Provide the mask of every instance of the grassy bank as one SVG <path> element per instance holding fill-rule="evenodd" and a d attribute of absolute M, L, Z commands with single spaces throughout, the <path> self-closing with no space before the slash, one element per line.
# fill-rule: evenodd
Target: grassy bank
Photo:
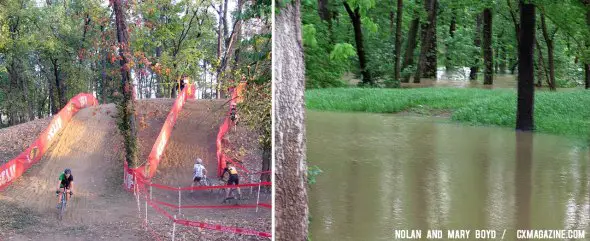
<path fill-rule="evenodd" d="M 405 111 L 409 111 L 426 114 L 447 111 L 451 113 L 451 119 L 456 121 L 479 125 L 493 125 L 507 127 L 514 127 L 516 119 L 516 91 L 503 89 L 490 90 L 480 89 L 440 88 L 390 89 L 332 88 L 334 89 L 315 89 L 306 91 L 306 107 L 313 110 L 367 112 L 382 113 L 395 113 Z M 590 91 L 580 90 L 557 92 L 539 91 L 535 92 L 535 124 L 538 132 L 563 135 L 586 139 L 590 137 Z"/>

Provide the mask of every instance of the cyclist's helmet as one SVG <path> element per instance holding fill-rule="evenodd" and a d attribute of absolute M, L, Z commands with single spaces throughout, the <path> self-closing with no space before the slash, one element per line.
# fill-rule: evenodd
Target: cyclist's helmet
<path fill-rule="evenodd" d="M 71 174 L 71 169 L 67 168 L 64 170 L 64 174 Z"/>
<path fill-rule="evenodd" d="M 197 158 L 196 161 L 197 164 L 202 164 L 202 160 L 199 158 Z"/>

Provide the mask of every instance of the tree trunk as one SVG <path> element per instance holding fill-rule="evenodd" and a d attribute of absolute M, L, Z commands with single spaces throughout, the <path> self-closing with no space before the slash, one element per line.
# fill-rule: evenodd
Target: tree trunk
<path fill-rule="evenodd" d="M 404 60 L 402 64 L 401 71 L 402 71 L 407 67 L 414 64 L 413 61 L 414 57 L 414 53 L 417 43 L 417 34 L 419 26 L 419 22 L 420 20 L 418 17 L 413 19 L 410 26 L 408 38 L 406 48 Z M 406 74 L 402 80 L 402 82 L 407 83 L 409 82 L 410 76 L 409 74 Z"/>
<path fill-rule="evenodd" d="M 263 172 L 270 171 L 271 169 L 272 150 L 272 146 L 268 146 L 270 147 L 265 147 L 263 148 L 262 159 L 263 161 L 262 166 L 262 170 Z M 262 175 L 261 173 L 260 180 L 263 182 L 271 182 L 271 177 L 270 173 L 263 173 Z"/>
<path fill-rule="evenodd" d="M 537 61 L 534 62 L 535 73 L 537 74 L 537 80 L 536 86 L 538 87 L 542 87 L 542 83 L 544 71 L 545 71 L 544 62 L 540 48 L 537 47 L 539 46 L 538 41 L 536 44 L 538 52 L 537 57 Z"/>
<path fill-rule="evenodd" d="M 228 0 L 224 0 L 223 13 L 223 19 L 222 17 L 223 23 L 223 35 L 224 39 L 228 39 L 228 30 L 227 17 L 228 11 Z M 227 42 L 226 45 L 227 47 Z"/>
<path fill-rule="evenodd" d="M 584 64 L 585 74 L 585 89 L 590 89 L 590 64 Z"/>
<path fill-rule="evenodd" d="M 308 217 L 309 211 L 307 203 L 307 185 L 306 148 L 304 95 L 305 85 L 305 72 L 301 25 L 300 0 L 285 2 L 277 1 L 277 8 L 281 10 L 276 14 L 275 23 L 275 52 L 274 61 L 275 65 L 273 77 L 276 88 L 274 95 L 277 99 L 275 107 L 275 180 L 275 240 L 303 241 L 308 239 Z"/>
<path fill-rule="evenodd" d="M 29 90 L 26 78 L 23 78 L 21 82 L 22 86 L 23 96 L 24 100 L 26 103 L 27 110 L 28 115 L 27 116 L 28 121 L 31 121 L 35 119 L 34 109 L 33 106 L 34 98 L 29 98 Z"/>
<path fill-rule="evenodd" d="M 129 53 L 128 34 L 125 15 L 125 10 L 121 0 L 113 0 L 113 11 L 115 15 L 117 35 L 117 39 L 119 44 L 119 54 L 121 58 L 119 62 L 121 67 L 121 90 L 123 94 L 123 100 L 121 104 L 123 108 L 119 108 L 124 113 L 118 113 L 122 116 L 125 142 L 126 154 L 126 159 L 130 167 L 135 167 L 137 164 L 137 135 L 135 117 L 133 85 L 132 80 L 130 77 L 130 68 L 126 57 L 126 53 Z"/>
<path fill-rule="evenodd" d="M 56 58 L 51 59 L 53 65 L 54 71 L 55 82 L 55 86 L 57 89 L 56 94 L 57 92 L 57 98 L 59 102 L 57 103 L 59 103 L 56 107 L 55 113 L 56 113 L 62 108 L 66 105 L 65 93 L 63 81 L 61 80 L 60 79 L 60 73 L 58 59 Z"/>
<path fill-rule="evenodd" d="M 432 16 L 429 20 L 428 24 L 429 32 L 429 36 L 428 40 L 430 41 L 428 51 L 426 55 L 426 60 L 425 65 L 423 70 L 423 74 L 424 78 L 429 78 L 436 79 L 437 73 L 437 39 L 436 28 L 437 18 L 438 4 L 438 0 L 429 0 L 434 2 L 430 12 Z"/>
<path fill-rule="evenodd" d="M 423 24 L 422 28 L 422 41 L 421 50 L 418 63 L 414 77 L 414 83 L 420 83 L 420 80 L 422 77 L 427 78 L 436 78 L 436 18 L 437 0 L 424 0 L 424 7 L 428 14 L 427 23 Z"/>
<path fill-rule="evenodd" d="M 55 82 L 53 81 L 47 76 L 48 85 L 49 93 L 49 100 L 50 114 L 53 115 L 57 113 L 56 99 Z"/>
<path fill-rule="evenodd" d="M 551 91 L 556 91 L 555 80 L 554 57 L 553 52 L 553 37 L 550 37 L 547 28 L 545 19 L 545 15 L 541 12 L 541 25 L 542 33 L 546 43 L 547 47 L 548 62 L 549 74 L 548 81 L 547 81 Z"/>
<path fill-rule="evenodd" d="M 518 78 L 518 96 L 516 120 L 516 129 L 523 131 L 530 131 L 534 130 L 533 108 L 534 106 L 534 78 L 533 57 L 535 33 L 535 5 L 531 4 L 525 4 L 525 0 L 520 0 L 520 31 L 518 51 L 519 55 Z"/>
<path fill-rule="evenodd" d="M 403 4 L 403 0 L 398 0 L 397 3 L 396 27 L 395 38 L 395 57 L 394 76 L 394 80 L 399 82 L 400 78 L 400 71 L 401 49 L 401 44 L 402 24 Z"/>
<path fill-rule="evenodd" d="M 476 17 L 476 26 L 474 40 L 474 45 L 477 49 L 474 54 L 475 60 L 473 65 L 470 69 L 470 74 L 469 79 L 472 80 L 476 80 L 479 69 L 479 62 L 481 54 L 481 49 L 480 51 L 481 44 L 481 40 L 482 18 L 482 14 L 478 14 Z"/>
<path fill-rule="evenodd" d="M 449 35 L 451 39 L 454 38 L 454 33 L 456 30 L 456 16 L 455 11 L 453 8 L 452 11 L 451 15 L 452 13 L 451 21 L 449 27 Z M 446 57 L 445 68 L 446 70 L 450 70 L 454 67 L 451 64 L 452 60 L 450 50 L 448 44 L 446 44 Z"/>
<path fill-rule="evenodd" d="M 517 43 L 518 45 L 520 42 L 520 33 L 521 25 L 516 17 L 516 14 L 514 10 L 513 12 L 513 8 L 511 2 L 513 0 L 506 0 L 508 7 L 508 9 L 511 15 L 511 17 L 513 21 Z"/>
<path fill-rule="evenodd" d="M 586 89 L 590 89 L 590 60 L 587 59 L 585 65 L 585 87 Z M 589 29 L 590 31 L 590 1 L 586 1 L 585 4 L 587 8 L 586 15 L 586 22 L 587 26 Z M 590 40 L 586 39 L 586 42 L 587 48 L 590 48 Z"/>
<path fill-rule="evenodd" d="M 348 13 L 350 18 L 353 25 L 355 38 L 356 48 L 360 66 L 360 71 L 362 75 L 362 83 L 365 85 L 375 85 L 371 77 L 370 72 L 367 68 L 367 63 L 364 49 L 362 29 L 361 26 L 361 20 L 360 11 L 357 6 L 353 11 L 349 5 L 345 0 L 343 3 Z"/>
<path fill-rule="evenodd" d="M 539 43 L 537 38 L 535 36 L 535 46 L 538 52 L 538 59 L 537 63 L 538 75 L 537 85 L 538 87 L 542 87 L 542 82 L 543 78 L 547 79 L 548 83 L 550 80 L 547 72 L 547 68 L 545 66 L 545 62 L 543 56 L 542 50 Z"/>
<path fill-rule="evenodd" d="M 485 68 L 484 77 L 484 85 L 493 85 L 493 77 L 494 71 L 493 67 L 494 60 L 493 62 L 492 39 L 492 15 L 491 8 L 486 8 L 483 12 L 483 33 L 484 61 Z"/>
<path fill-rule="evenodd" d="M 332 19 L 331 13 L 329 7 L 329 0 L 318 0 L 318 13 L 320 17 L 320 19 L 329 23 Z"/>
<path fill-rule="evenodd" d="M 507 58 L 506 60 L 507 55 L 506 50 L 504 44 L 500 44 L 499 55 L 499 73 L 501 74 L 505 74 L 506 72 L 506 68 Z"/>

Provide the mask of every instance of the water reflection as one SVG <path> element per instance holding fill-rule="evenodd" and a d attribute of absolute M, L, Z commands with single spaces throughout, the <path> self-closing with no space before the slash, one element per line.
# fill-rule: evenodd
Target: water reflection
<path fill-rule="evenodd" d="M 440 119 L 372 114 L 326 113 L 309 111 L 307 116 L 308 150 L 308 160 L 313 165 L 317 165 L 324 171 L 310 190 L 311 232 L 313 240 L 393 240 L 393 229 L 508 229 L 506 236 L 515 238 L 517 228 L 589 229 L 589 189 L 590 153 L 587 148 L 577 147 L 567 139 L 549 135 L 516 134 L 512 129 L 472 127 L 443 123 Z"/>

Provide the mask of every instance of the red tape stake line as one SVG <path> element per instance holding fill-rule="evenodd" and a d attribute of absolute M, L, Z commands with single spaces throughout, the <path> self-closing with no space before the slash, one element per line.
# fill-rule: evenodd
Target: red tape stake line
<path fill-rule="evenodd" d="M 230 227 L 219 225 L 208 224 L 206 223 L 187 220 L 183 220 L 177 219 L 173 222 L 187 226 L 197 227 L 214 230 L 225 231 L 230 232 L 247 235 L 252 235 L 264 237 L 272 237 L 271 233 L 265 232 L 261 232 L 253 230 L 238 228 Z"/>
<path fill-rule="evenodd" d="M 229 209 L 250 208 L 256 208 L 256 205 L 183 205 L 185 206 L 180 206 L 181 209 L 204 208 L 209 208 L 213 209 L 218 208 L 225 209 Z M 173 208 L 178 209 L 178 205 L 173 204 L 165 202 L 152 199 L 151 201 L 157 204 L 167 206 Z"/>
<path fill-rule="evenodd" d="M 267 208 L 271 208 L 272 210 L 272 205 L 270 204 L 264 203 L 260 203 L 257 205 Z"/>
<path fill-rule="evenodd" d="M 174 220 L 173 216 L 169 214 L 169 213 L 162 209 L 158 206 L 148 199 L 147 202 L 150 206 L 160 213 L 164 215 L 169 218 L 169 219 Z"/>
<path fill-rule="evenodd" d="M 233 188 L 242 187 L 255 187 L 260 185 L 261 186 L 271 186 L 273 182 L 262 182 L 258 183 L 253 183 L 234 185 L 211 186 L 184 187 L 178 188 L 155 183 L 143 183 L 146 185 L 168 190 L 176 190 L 174 191 L 183 190 L 183 191 L 190 190 L 198 190 L 219 189 Z"/>
<path fill-rule="evenodd" d="M 150 232 L 152 234 L 152 238 L 153 236 L 157 241 L 161 241 L 162 239 L 160 237 L 160 235 L 159 235 L 148 225 L 144 222 L 145 227 L 147 227 L 147 228 Z"/>

